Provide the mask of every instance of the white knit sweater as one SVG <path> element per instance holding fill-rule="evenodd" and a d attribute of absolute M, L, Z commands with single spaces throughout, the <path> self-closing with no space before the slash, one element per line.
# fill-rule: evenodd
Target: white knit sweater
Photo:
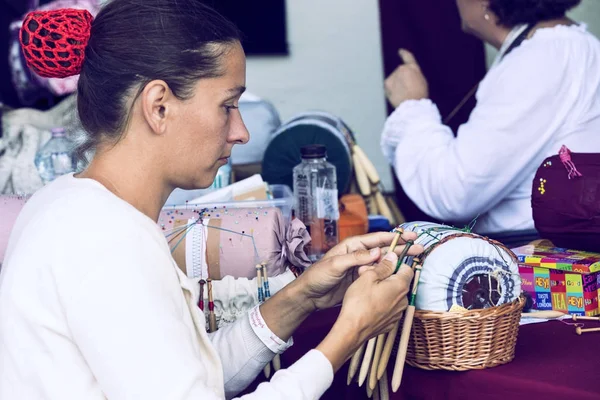
<path fill-rule="evenodd" d="M 1 400 L 76 399 L 220 399 L 233 397 L 253 380 L 277 351 L 286 347 L 282 341 L 279 347 L 263 341 L 265 337 L 273 336 L 254 309 L 252 321 L 246 316 L 210 335 L 205 332 L 205 321 L 195 301 L 198 295 L 196 287 L 176 266 L 164 237 L 156 223 L 94 181 L 65 175 L 36 193 L 22 211 L 13 230 L 0 276 L 0 396 Z M 279 371 L 268 383 L 260 385 L 257 391 L 244 397 L 248 399 L 315 399 L 321 396 L 333 379 L 332 366 L 322 353 L 313 350 L 288 369 Z"/>

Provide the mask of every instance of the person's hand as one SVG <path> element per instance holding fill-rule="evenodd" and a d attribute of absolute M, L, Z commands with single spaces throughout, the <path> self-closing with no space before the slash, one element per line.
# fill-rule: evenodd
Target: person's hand
<path fill-rule="evenodd" d="M 396 253 L 388 253 L 380 263 L 372 267 L 364 269 L 359 277 L 348 289 L 344 297 L 339 319 L 351 321 L 350 325 L 357 327 L 360 335 L 358 339 L 361 343 L 381 333 L 391 330 L 393 326 L 401 317 L 408 304 L 407 296 L 413 276 L 413 270 L 404 263 L 395 275 L 394 273 L 398 260 Z"/>
<path fill-rule="evenodd" d="M 380 261 L 383 255 L 388 252 L 388 248 L 396 234 L 392 232 L 381 232 L 353 237 L 343 241 L 332 249 L 318 262 L 306 270 L 293 284 L 298 286 L 303 298 L 313 310 L 329 308 L 341 303 L 347 289 L 358 276 L 359 267 L 369 266 Z M 407 240 L 416 240 L 417 234 L 413 232 L 404 232 L 394 251 L 398 256 L 404 249 Z M 408 255 L 419 255 L 423 250 L 423 246 L 414 244 L 409 250 Z"/>
<path fill-rule="evenodd" d="M 402 312 L 407 308 L 408 304 L 407 296 L 413 276 L 412 269 L 404 264 L 397 273 L 393 275 L 398 259 L 396 254 L 389 252 L 381 262 L 373 267 L 364 268 L 359 277 L 348 289 L 343 299 L 342 308 L 337 320 L 328 335 L 317 348 L 328 358 L 336 370 L 367 340 L 382 333 L 390 331 L 402 316 Z"/>
<path fill-rule="evenodd" d="M 417 100 L 429 98 L 428 84 L 413 54 L 407 50 L 399 49 L 399 55 L 404 63 L 395 69 L 384 82 L 386 97 L 391 104 L 395 109 L 403 102 L 407 100 Z"/>

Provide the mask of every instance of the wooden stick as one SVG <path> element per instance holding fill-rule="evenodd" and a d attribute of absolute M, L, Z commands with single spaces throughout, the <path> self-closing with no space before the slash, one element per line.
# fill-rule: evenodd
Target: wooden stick
<path fill-rule="evenodd" d="M 367 397 L 369 398 L 372 398 L 373 394 L 373 391 L 368 384 L 364 386 L 366 386 Z"/>
<path fill-rule="evenodd" d="M 389 250 L 390 252 L 394 252 L 397 245 L 404 231 L 402 228 L 398 228 L 394 230 L 396 234 L 391 243 Z"/>
<path fill-rule="evenodd" d="M 263 371 L 265 375 L 266 378 L 269 379 L 271 374 L 271 366 L 269 361 L 265 366 Z"/>
<path fill-rule="evenodd" d="M 379 387 L 379 385 L 376 385 L 375 389 L 373 389 L 373 399 L 376 400 L 380 400 Z"/>
<path fill-rule="evenodd" d="M 262 273 L 262 284 L 264 290 L 263 295 L 263 300 L 266 301 L 266 299 L 270 298 L 271 296 L 268 278 L 266 262 L 264 262 L 256 266 L 258 272 L 260 266 L 260 270 Z M 281 368 L 280 354 L 276 354 L 272 361 L 273 365 L 273 373 L 278 372 Z M 257 281 L 259 280 L 260 273 L 257 272 Z M 256 284 L 261 285 L 258 281 Z"/>
<path fill-rule="evenodd" d="M 367 202 L 367 206 L 369 214 L 370 215 L 378 215 L 379 213 L 379 211 L 373 195 L 370 195 L 369 197 L 364 200 Z"/>
<path fill-rule="evenodd" d="M 600 321 L 600 317 L 590 317 L 584 316 L 572 315 L 572 320 L 574 321 L 581 320 L 596 321 Z"/>
<path fill-rule="evenodd" d="M 545 311 L 530 312 L 528 313 L 522 313 L 522 317 L 540 319 L 546 319 L 559 318 L 565 316 L 566 314 L 562 312 L 558 311 L 553 311 L 547 310 Z"/>
<path fill-rule="evenodd" d="M 387 373 L 384 373 L 379 381 L 379 388 L 380 400 L 389 400 L 389 393 L 388 382 Z"/>
<path fill-rule="evenodd" d="M 398 207 L 393 196 L 389 196 L 384 195 L 387 204 L 391 211 L 394 218 L 394 224 L 400 224 L 405 223 L 406 219 Z"/>
<path fill-rule="evenodd" d="M 378 368 L 384 344 L 386 338 L 386 334 L 380 334 L 377 338 L 375 351 L 369 377 L 369 385 L 373 391 L 375 390 L 378 382 L 377 375 Z"/>
<path fill-rule="evenodd" d="M 416 309 L 414 304 L 418 288 L 418 284 L 421 271 L 421 265 L 417 264 L 415 268 L 415 275 L 414 277 L 410 304 L 405 312 L 405 317 L 402 330 L 399 348 L 392 379 L 392 388 L 393 392 L 397 392 L 402 380 L 403 371 L 407 353 L 408 344 L 410 337 L 415 310 Z"/>
<path fill-rule="evenodd" d="M 394 326 L 394 327 L 388 336 L 386 341 L 378 369 L 377 374 L 378 379 L 381 379 L 384 374 L 385 374 L 393 348 L 399 329 L 399 323 Z M 418 257 L 414 257 L 411 262 L 411 267 L 417 265 L 421 262 Z M 409 241 L 406 246 L 407 246 L 403 252 L 404 255 L 413 242 Z M 400 260 L 405 257 L 401 257 Z M 415 269 L 413 267 L 413 272 Z"/>
<path fill-rule="evenodd" d="M 576 329 L 576 333 L 579 335 L 584 334 L 582 333 L 593 332 L 600 332 L 600 328 L 596 328 L 582 329 L 581 327 L 577 327 Z"/>
<path fill-rule="evenodd" d="M 366 386 L 367 396 L 370 400 L 373 396 L 373 392 L 367 384 Z"/>
<path fill-rule="evenodd" d="M 200 285 L 200 294 L 198 304 L 199 308 L 204 312 L 204 286 L 206 283 L 203 279 L 199 281 Z"/>
<path fill-rule="evenodd" d="M 276 372 L 280 370 L 281 368 L 280 354 L 276 354 L 273 360 L 273 366 L 274 372 Z"/>
<path fill-rule="evenodd" d="M 373 338 L 368 341 L 359 374 L 359 386 L 361 386 L 365 381 L 370 370 L 370 367 L 375 347 L 376 339 L 377 338 Z"/>
<path fill-rule="evenodd" d="M 349 385 L 357 371 L 358 367 L 358 364 L 366 351 L 365 350 L 365 345 L 363 344 L 356 353 L 352 356 L 351 362 L 348 373 L 347 384 Z M 403 232 L 403 229 L 399 228 L 394 230 L 396 234 L 394 237 L 390 246 L 389 251 L 393 252 L 399 241 Z M 359 380 L 361 386 L 364 381 L 367 372 L 364 369 L 364 358 L 362 363 L 360 371 Z M 373 348 L 369 349 L 369 347 L 367 344 L 367 349 L 371 353 L 373 352 Z M 373 339 L 369 340 L 369 345 L 370 344 Z M 363 378 L 360 377 L 363 374 Z M 369 359 L 368 364 L 371 360 Z M 369 357 L 373 356 L 371 354 Z"/>
<path fill-rule="evenodd" d="M 374 339 L 369 340 L 367 344 L 363 344 L 352 357 L 348 372 L 347 385 L 351 383 L 358 369 L 358 364 L 362 358 L 362 362 L 359 375 L 359 386 L 362 386 L 366 378 L 367 373 L 369 372 L 369 368 L 374 349 L 375 341 L 375 337 Z M 389 251 L 393 252 L 398 243 L 401 238 L 403 232 L 404 232 L 402 228 L 398 228 L 394 230 L 396 234 L 393 239 L 389 249 Z"/>
<path fill-rule="evenodd" d="M 209 320 L 209 332 L 214 332 L 217 330 L 217 326 L 216 317 L 214 310 L 214 303 L 212 289 L 212 279 L 208 278 L 207 281 L 208 296 Z"/>
<path fill-rule="evenodd" d="M 372 162 L 369 159 L 361 148 L 356 144 L 352 147 L 353 153 L 357 155 L 364 170 L 369 179 L 372 184 L 377 185 L 380 183 L 380 178 L 378 173 Z"/>
<path fill-rule="evenodd" d="M 415 308 L 414 306 L 409 306 L 405 313 L 405 317 L 401 334 L 398 353 L 393 374 L 392 381 L 392 389 L 394 393 L 397 392 L 401 382 L 406 356 L 409 339 L 412 326 L 412 320 L 414 316 Z"/>
<path fill-rule="evenodd" d="M 363 357 L 365 351 L 366 345 L 366 343 L 363 343 L 360 347 L 354 354 L 351 360 L 348 372 L 347 383 L 347 385 L 350 385 L 358 369 L 359 364 Z"/>
<path fill-rule="evenodd" d="M 262 269 L 262 274 L 264 290 L 264 294 L 265 300 L 271 297 L 270 289 L 267 272 L 267 267 L 265 262 L 264 261 L 261 265 Z"/>
<path fill-rule="evenodd" d="M 356 153 L 354 153 L 353 156 L 354 170 L 357 183 L 359 189 L 362 196 L 367 197 L 371 195 L 371 185 L 369 181 L 366 173 Z"/>
<path fill-rule="evenodd" d="M 383 351 L 380 359 L 377 371 L 377 380 L 382 379 L 382 377 L 385 373 L 390 358 L 394 343 L 396 339 L 399 329 L 399 324 L 396 324 L 392 330 L 387 336 Z"/>
<path fill-rule="evenodd" d="M 387 203 L 378 188 L 372 188 L 372 190 L 378 210 L 379 210 L 379 214 L 383 216 L 392 224 L 395 222 L 394 217 Z"/>
<path fill-rule="evenodd" d="M 258 302 L 260 303 L 264 302 L 265 298 L 264 297 L 263 287 L 263 283 L 261 275 L 262 266 L 258 263 L 255 268 L 256 268 L 257 278 Z"/>

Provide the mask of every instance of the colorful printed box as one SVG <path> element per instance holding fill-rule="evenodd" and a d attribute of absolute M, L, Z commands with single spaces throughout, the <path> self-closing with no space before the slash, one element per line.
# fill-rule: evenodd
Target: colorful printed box
<path fill-rule="evenodd" d="M 519 262 L 530 266 L 583 273 L 592 273 L 600 271 L 600 253 L 593 253 L 554 247 L 528 245 L 512 249 L 512 251 L 518 256 Z"/>
<path fill-rule="evenodd" d="M 571 314 L 592 316 L 600 315 L 599 303 L 600 299 L 599 283 L 600 279 L 600 272 L 585 274 L 569 272 L 558 270 L 519 264 L 519 271 L 522 281 L 522 290 L 530 294 L 533 301 L 533 309 L 542 310 L 555 310 Z"/>
<path fill-rule="evenodd" d="M 513 249 L 519 260 L 519 270 L 522 281 L 522 290 L 529 293 L 533 300 L 533 308 L 540 310 L 555 310 L 571 314 L 592 316 L 600 315 L 600 254 L 570 250 L 561 248 L 537 247 L 529 245 Z"/>

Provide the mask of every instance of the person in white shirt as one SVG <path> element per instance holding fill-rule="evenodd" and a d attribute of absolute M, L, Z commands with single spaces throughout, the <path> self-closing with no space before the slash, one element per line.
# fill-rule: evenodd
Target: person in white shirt
<path fill-rule="evenodd" d="M 413 55 L 408 50 L 399 50 L 403 63 L 385 81 L 386 96 L 395 109 L 386 121 L 381 138 L 382 149 L 409 198 L 424 212 L 433 218 L 450 223 L 468 223 L 477 218 L 475 230 L 481 233 L 491 233 L 529 230 L 534 228 L 531 206 L 532 185 L 535 172 L 545 158 L 558 153 L 563 143 L 573 152 L 600 152 L 600 42 L 582 26 L 566 18 L 564 14 L 581 0 L 456 0 L 465 31 L 474 35 L 500 50 L 496 60 L 476 91 L 477 104 L 468 121 L 459 128 L 456 137 L 443 122 L 437 107 L 428 98 L 427 82 Z"/>
<path fill-rule="evenodd" d="M 84 172 L 62 176 L 33 195 L 14 224 L 0 276 L 0 396 L 1 400 L 78 399 L 231 399 L 244 389 L 273 357 L 291 345 L 292 332 L 312 312 L 342 303 L 339 318 L 323 341 L 289 368 L 281 370 L 244 399 L 318 399 L 331 384 L 333 375 L 364 341 L 392 328 L 406 307 L 412 271 L 405 264 L 393 275 L 399 256 L 386 250 L 395 234 L 382 233 L 358 237 L 342 242 L 285 288 L 232 324 L 208 335 L 203 316 L 196 303 L 198 288 L 176 265 L 156 218 L 173 188 L 191 189 L 208 187 L 231 154 L 232 146 L 248 142 L 248 135 L 237 106 L 245 85 L 245 58 L 235 26 L 197 0 L 112 0 L 93 21 L 87 10 L 61 10 L 28 14 L 21 32 L 23 51 L 29 66 L 41 76 L 63 77 L 78 74 L 78 111 L 89 138 L 81 150 L 95 149 L 95 155 Z M 419 254 L 424 248 L 414 245 L 409 254 Z M 405 233 L 403 240 L 415 239 L 415 234 Z"/>

